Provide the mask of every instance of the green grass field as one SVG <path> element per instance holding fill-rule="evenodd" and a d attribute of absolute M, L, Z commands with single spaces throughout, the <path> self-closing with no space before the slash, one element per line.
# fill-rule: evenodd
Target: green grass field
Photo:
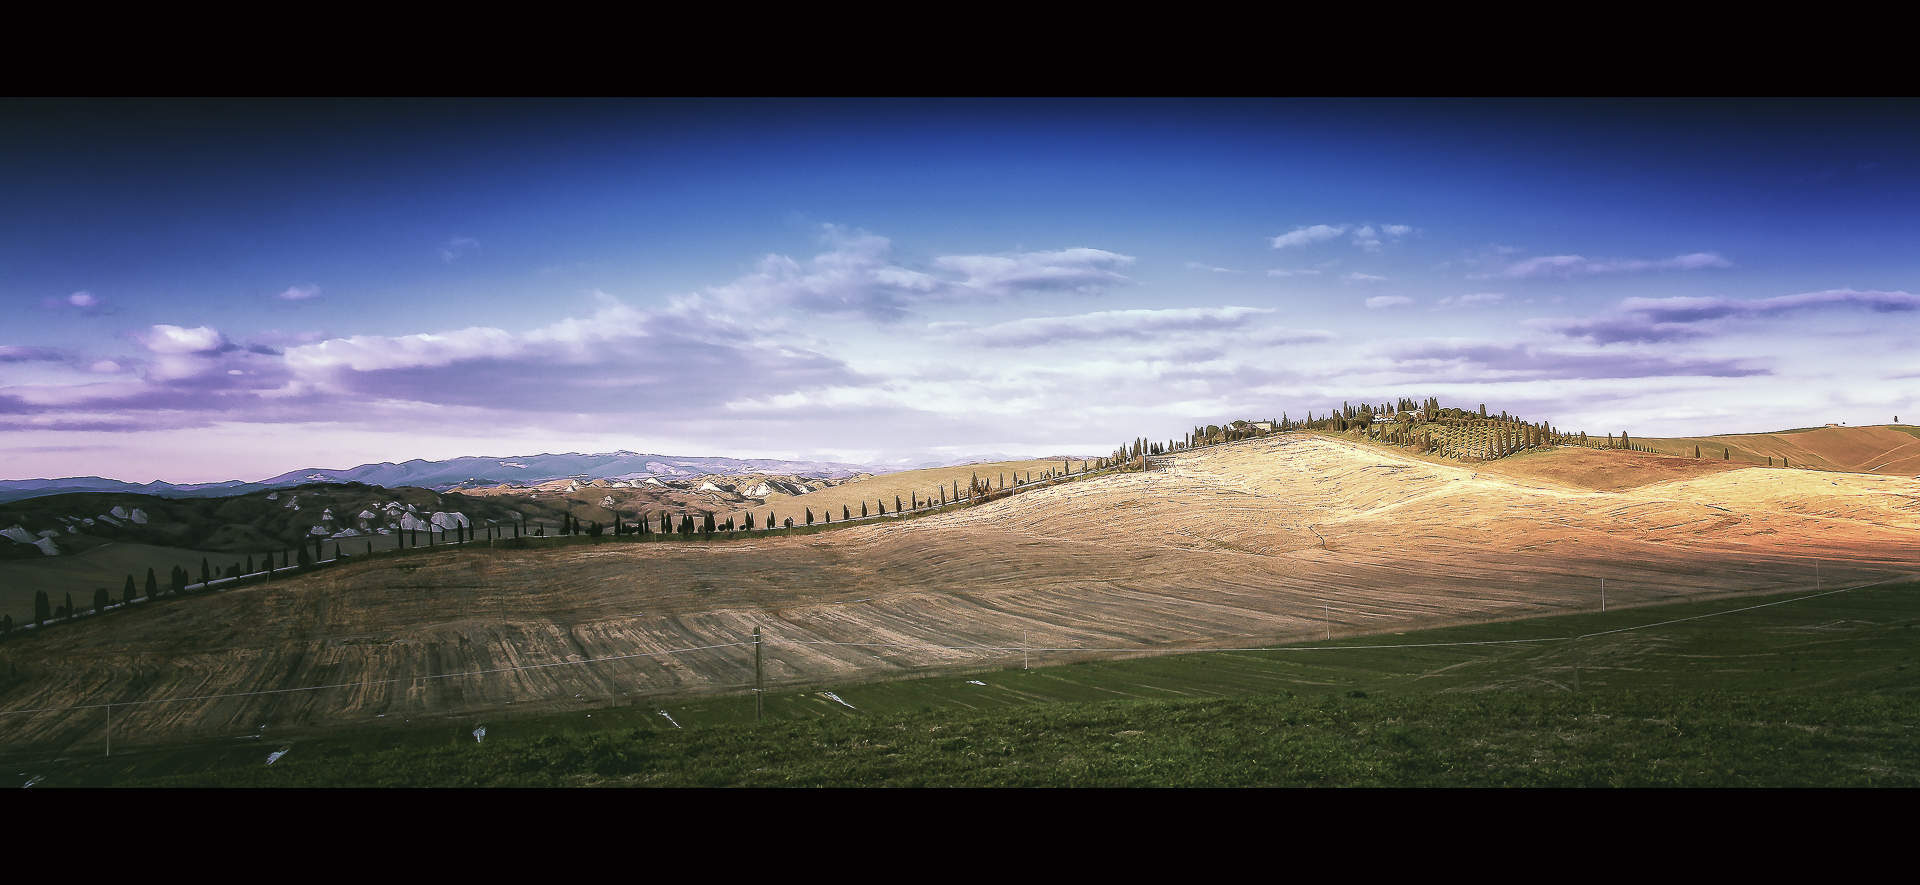
<path fill-rule="evenodd" d="M 764 722 L 755 723 L 751 696 L 489 721 L 420 720 L 280 743 L 270 735 L 216 744 L 57 760 L 8 759 L 6 770 L 41 785 L 424 786 L 515 785 L 1920 785 L 1920 673 L 1912 659 L 1920 647 L 1920 582 L 1908 581 L 1836 594 L 1725 600 L 1382 636 L 1284 649 L 1184 654 L 1029 670 L 995 668 L 973 675 L 835 687 L 828 690 L 769 694 Z M 1697 616 L 1714 616 L 1568 642 L 1561 638 Z M 1387 648 L 1379 646 L 1551 639 L 1529 644 Z M 269 768 L 268 752 L 290 751 Z M 484 743 L 470 733 L 484 723 Z"/>

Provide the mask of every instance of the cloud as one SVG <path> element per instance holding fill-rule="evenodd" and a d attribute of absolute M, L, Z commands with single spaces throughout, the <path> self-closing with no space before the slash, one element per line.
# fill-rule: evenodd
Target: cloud
<path fill-rule="evenodd" d="M 1242 271 L 1233 270 L 1225 268 L 1212 266 L 1199 262 L 1189 261 L 1184 264 L 1188 269 L 1209 271 L 1216 273 L 1242 273 Z"/>
<path fill-rule="evenodd" d="M 1526 321 L 1530 326 L 1573 338 L 1584 338 L 1600 344 L 1628 342 L 1666 342 L 1705 337 L 1715 333 L 1717 321 L 1773 317 L 1793 312 L 1867 307 L 1876 312 L 1905 312 L 1920 309 L 1920 297 L 1900 291 L 1891 292 L 1839 289 L 1754 300 L 1703 297 L 1629 298 L 1621 301 L 1615 314 L 1584 318 L 1543 318 Z"/>
<path fill-rule="evenodd" d="M 1403 237 L 1408 235 L 1415 231 L 1413 227 L 1405 225 L 1382 225 L 1381 230 L 1387 235 L 1393 237 Z"/>
<path fill-rule="evenodd" d="M 450 263 L 471 252 L 479 249 L 480 245 L 478 240 L 466 237 L 456 236 L 449 239 L 441 251 L 441 256 L 445 262 Z"/>
<path fill-rule="evenodd" d="M 1743 377 L 1772 374 L 1766 370 L 1743 367 L 1736 360 L 1712 359 L 1685 359 L 1629 353 L 1574 353 L 1523 346 L 1471 345 L 1432 343 L 1411 347 L 1392 355 L 1402 369 L 1453 380 L 1481 382 L 1531 380 L 1608 379 L 1659 377 Z"/>
<path fill-rule="evenodd" d="M 1511 278 L 1538 278 L 1553 277 L 1568 278 L 1572 276 L 1662 270 L 1689 270 L 1733 267 L 1732 263 L 1715 253 L 1694 253 L 1663 260 L 1619 259 L 1590 259 L 1577 255 L 1548 256 L 1521 260 L 1495 272 L 1472 275 L 1476 278 L 1504 277 Z"/>
<path fill-rule="evenodd" d="M 113 360 L 101 360 L 90 365 L 88 371 L 97 374 L 118 374 L 127 371 L 121 364 Z"/>
<path fill-rule="evenodd" d="M 1053 343 L 1124 338 L 1146 340 L 1174 332 L 1239 328 L 1252 318 L 1275 312 L 1270 309 L 1226 306 L 1217 308 L 1141 309 L 1098 312 L 1067 316 L 1027 318 L 985 327 L 964 328 L 953 334 L 959 339 L 988 347 L 1026 347 Z M 951 324 L 940 324 L 944 330 L 953 328 Z"/>
<path fill-rule="evenodd" d="M 1474 293 L 1460 296 L 1452 296 L 1441 299 L 1436 309 L 1461 308 L 1489 305 L 1502 301 L 1506 296 L 1502 293 Z"/>
<path fill-rule="evenodd" d="M 147 349 L 157 354 L 186 354 L 215 353 L 231 347 L 222 334 L 216 330 L 205 326 L 188 329 L 176 326 L 162 324 L 152 326 L 150 331 L 135 336 Z"/>
<path fill-rule="evenodd" d="M 82 290 L 65 297 L 50 297 L 42 300 L 42 308 L 56 310 L 72 310 L 91 316 L 115 312 L 105 300 L 87 291 Z"/>
<path fill-rule="evenodd" d="M 1341 279 L 1346 282 L 1353 283 L 1367 283 L 1385 281 L 1387 277 L 1366 274 L 1357 272 L 1353 272 L 1342 276 Z"/>
<path fill-rule="evenodd" d="M 1308 245 L 1336 238 L 1350 229 L 1349 225 L 1332 226 L 1323 224 L 1318 224 L 1307 227 L 1298 228 L 1288 233 L 1272 238 L 1272 248 L 1283 248 Z"/>
<path fill-rule="evenodd" d="M 1133 257 L 1091 248 L 995 255 L 952 255 L 935 258 L 930 265 L 938 274 L 901 267 L 892 262 L 890 239 L 828 226 L 827 237 L 837 248 L 814 257 L 805 264 L 783 255 L 769 255 L 760 262 L 756 272 L 705 291 L 705 299 L 684 299 L 683 305 L 697 308 L 707 298 L 729 307 L 752 310 L 782 307 L 814 313 L 862 315 L 877 321 L 899 321 L 916 305 L 943 302 L 983 302 L 1043 292 L 1096 293 L 1131 280 L 1115 270 L 1135 263 Z"/>
<path fill-rule="evenodd" d="M 51 362 L 65 359 L 64 354 L 51 349 L 38 347 L 15 345 L 0 345 L 0 363 L 32 362 L 43 361 Z"/>
<path fill-rule="evenodd" d="M 401 336 L 352 336 L 288 348 L 284 362 L 298 382 L 338 397 L 479 407 L 498 411 L 602 413 L 646 412 L 667 417 L 707 412 L 727 401 L 831 384 L 865 383 L 866 379 L 837 359 L 760 336 L 739 325 L 691 310 L 641 311 L 604 296 L 595 314 L 520 333 L 483 327 Z"/>
<path fill-rule="evenodd" d="M 1297 275 L 1318 275 L 1323 271 L 1311 269 L 1298 269 L 1294 270 L 1280 269 L 1270 269 L 1266 274 L 1273 277 L 1287 277 Z"/>
<path fill-rule="evenodd" d="M 1412 299 L 1404 296 L 1378 296 L 1365 299 L 1365 306 L 1370 309 L 1383 309 L 1412 303 Z"/>
<path fill-rule="evenodd" d="M 316 284 L 306 286 L 293 286 L 275 296 L 278 300 L 291 301 L 309 300 L 318 297 L 321 293 L 321 289 Z"/>
<path fill-rule="evenodd" d="M 1112 269 L 1130 265 L 1136 260 L 1132 257 L 1090 248 L 1077 248 L 1051 252 L 1038 252 L 999 256 L 947 256 L 935 259 L 934 267 L 965 274 L 956 286 L 992 297 L 1002 297 L 1025 292 L 1060 291 L 1097 292 L 1106 285 L 1127 282 L 1128 278 Z"/>

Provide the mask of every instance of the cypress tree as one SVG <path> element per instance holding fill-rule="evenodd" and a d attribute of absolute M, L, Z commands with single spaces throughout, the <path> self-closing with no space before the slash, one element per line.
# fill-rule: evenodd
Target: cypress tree
<path fill-rule="evenodd" d="M 246 569 L 244 573 L 250 575 L 255 573 L 254 563 L 251 555 L 248 555 L 246 561 Z"/>
<path fill-rule="evenodd" d="M 306 546 L 303 544 L 298 549 L 298 556 L 297 565 L 299 569 L 304 571 L 311 567 L 312 562 L 308 554 Z"/>
<path fill-rule="evenodd" d="M 71 620 L 74 616 L 75 612 L 70 592 L 66 592 L 64 595 L 65 602 L 64 607 L 66 619 Z"/>
<path fill-rule="evenodd" d="M 868 508 L 866 503 L 863 499 L 862 506 L 862 518 L 865 518 L 869 516 Z"/>
<path fill-rule="evenodd" d="M 704 532 L 710 536 L 715 532 L 715 517 L 713 513 L 709 512 L 704 516 L 703 525 Z"/>
<path fill-rule="evenodd" d="M 129 602 L 136 597 L 138 592 L 133 575 L 128 575 L 123 589 L 122 602 Z M 95 609 L 104 608 L 104 603 L 100 602 L 100 598 L 106 595 L 105 589 L 101 588 L 96 595 L 96 602 Z"/>
<path fill-rule="evenodd" d="M 366 542 L 366 551 L 367 555 L 371 555 L 373 551 L 372 545 L 370 540 Z"/>
<path fill-rule="evenodd" d="M 751 510 L 746 513 L 744 523 L 745 530 L 750 531 L 755 530 L 755 518 L 753 513 Z"/>
<path fill-rule="evenodd" d="M 850 513 L 850 509 L 847 505 L 843 505 L 843 521 L 851 519 Z"/>
<path fill-rule="evenodd" d="M 34 599 L 35 623 L 40 624 L 52 618 L 50 599 L 45 591 L 36 591 Z"/>
<path fill-rule="evenodd" d="M 814 524 L 814 516 L 809 506 L 807 507 L 804 513 L 805 524 L 810 526 Z"/>
<path fill-rule="evenodd" d="M 1726 449 L 1723 449 L 1723 460 L 1730 460 L 1730 450 Z"/>
<path fill-rule="evenodd" d="M 156 575 L 153 569 L 148 568 L 145 581 L 145 595 L 149 598 L 155 598 L 158 594 L 158 584 Z M 125 602 L 130 602 L 133 597 L 129 597 Z"/>
<path fill-rule="evenodd" d="M 895 497 L 895 502 L 896 506 L 895 511 L 897 514 L 901 509 L 901 499 L 897 494 Z"/>
<path fill-rule="evenodd" d="M 204 556 L 201 565 L 201 583 L 204 584 L 212 579 L 212 574 L 209 562 Z"/>

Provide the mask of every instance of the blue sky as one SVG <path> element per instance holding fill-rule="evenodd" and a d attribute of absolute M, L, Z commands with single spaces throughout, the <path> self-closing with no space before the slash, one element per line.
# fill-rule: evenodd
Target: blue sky
<path fill-rule="evenodd" d="M 5 102 L 0 119 L 0 475 L 209 481 L 382 460 L 587 449 L 899 462 L 994 452 L 1099 453 L 1134 435 L 1176 436 L 1194 424 L 1408 396 L 1512 410 L 1571 429 L 1656 435 L 1749 431 L 1920 415 L 1920 357 L 1914 357 L 1920 129 L 1912 102 L 1147 102 L 677 101 L 671 102 Z"/>

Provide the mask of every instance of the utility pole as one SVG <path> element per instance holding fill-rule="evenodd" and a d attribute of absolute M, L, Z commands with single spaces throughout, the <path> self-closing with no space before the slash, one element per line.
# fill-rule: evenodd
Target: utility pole
<path fill-rule="evenodd" d="M 1323 622 L 1326 628 L 1327 634 L 1326 638 L 1330 641 L 1331 637 L 1330 604 L 1323 604 Z"/>
<path fill-rule="evenodd" d="M 756 626 L 753 631 L 755 692 L 756 710 L 756 721 L 761 721 L 763 717 L 762 658 L 762 644 L 760 627 Z"/>
<path fill-rule="evenodd" d="M 1028 631 L 1023 631 L 1023 670 L 1029 669 L 1029 656 L 1030 640 Z"/>
<path fill-rule="evenodd" d="M 1606 612 L 1605 581 L 1603 576 L 1600 580 L 1600 591 L 1602 612 Z"/>

